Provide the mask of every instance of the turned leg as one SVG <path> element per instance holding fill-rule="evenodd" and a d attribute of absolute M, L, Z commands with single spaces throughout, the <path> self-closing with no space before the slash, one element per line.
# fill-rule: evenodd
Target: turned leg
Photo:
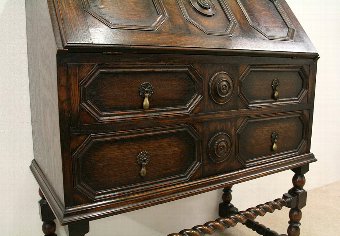
<path fill-rule="evenodd" d="M 89 231 L 89 222 L 87 221 L 82 221 L 80 222 L 79 222 L 68 225 L 68 230 L 69 236 L 85 236 Z"/>
<path fill-rule="evenodd" d="M 229 186 L 223 189 L 223 194 L 222 198 L 223 202 L 219 204 L 219 216 L 222 217 L 228 217 L 234 215 L 238 213 L 238 209 L 232 204 L 231 205 L 232 197 L 232 186 Z"/>
<path fill-rule="evenodd" d="M 295 174 L 292 180 L 294 188 L 290 189 L 287 195 L 289 196 L 295 197 L 293 201 L 289 203 L 288 207 L 291 208 L 289 215 L 290 220 L 289 222 L 289 226 L 287 230 L 288 236 L 299 236 L 300 234 L 300 222 L 302 218 L 302 213 L 301 209 L 306 206 L 307 197 L 307 193 L 303 188 L 306 182 L 304 174 L 308 172 L 309 170 L 309 165 L 305 165 L 307 166 L 300 167 L 292 170 L 296 173 Z"/>
<path fill-rule="evenodd" d="M 54 221 L 55 219 L 55 217 L 52 211 L 43 194 L 41 190 L 39 188 L 39 194 L 41 198 L 40 202 L 39 200 L 40 210 L 40 215 L 42 222 L 43 220 L 42 230 L 45 236 L 56 236 L 55 232 L 56 230 L 56 225 Z"/>

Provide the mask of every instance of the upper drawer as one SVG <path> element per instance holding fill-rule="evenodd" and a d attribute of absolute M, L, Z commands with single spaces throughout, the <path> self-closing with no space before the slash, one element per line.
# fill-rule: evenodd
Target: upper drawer
<path fill-rule="evenodd" d="M 240 93 L 241 97 L 248 106 L 254 106 L 275 104 L 282 103 L 301 103 L 307 93 L 308 79 L 307 73 L 303 66 L 277 65 L 249 65 L 241 77 Z"/>
<path fill-rule="evenodd" d="M 78 73 L 79 85 L 72 89 L 77 92 L 72 96 L 80 96 L 80 108 L 99 122 L 122 119 L 141 118 L 149 116 L 164 116 L 186 114 L 192 113 L 202 98 L 202 80 L 192 67 L 180 66 L 167 66 L 159 65 L 155 66 L 151 65 L 145 66 L 133 65 L 129 66 L 117 67 L 101 65 L 97 65 L 82 76 L 82 73 Z M 87 69 L 85 64 L 83 69 L 81 64 L 78 70 Z M 80 119 L 85 118 L 81 114 Z M 73 107 L 77 108 L 77 103 Z"/>
<path fill-rule="evenodd" d="M 83 141 L 73 154 L 74 173 L 76 178 L 76 185 L 77 189 L 92 199 L 121 195 L 127 193 L 147 191 L 162 186 L 171 185 L 181 182 L 186 182 L 193 178 L 198 177 L 200 172 L 198 170 L 201 164 L 200 139 L 197 132 L 189 126 L 177 126 L 126 131 L 119 132 L 108 134 L 92 134 L 84 140 L 84 136 L 74 136 L 73 140 Z"/>

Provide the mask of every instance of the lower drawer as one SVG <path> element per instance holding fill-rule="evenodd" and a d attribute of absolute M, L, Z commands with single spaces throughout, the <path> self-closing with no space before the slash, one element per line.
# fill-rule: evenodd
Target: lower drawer
<path fill-rule="evenodd" d="M 127 191 L 131 194 L 133 192 L 147 191 L 151 189 L 181 182 L 185 182 L 200 175 L 199 169 L 201 164 L 201 160 L 198 134 L 192 128 L 185 126 L 178 127 L 147 129 L 108 134 L 90 135 L 80 146 L 73 155 L 73 160 L 74 172 L 76 176 L 75 184 L 77 189 L 87 196 L 92 199 L 102 198 L 106 196 L 120 195 Z"/>
<path fill-rule="evenodd" d="M 95 200 L 106 198 L 114 198 L 128 194 L 146 192 L 168 186 L 174 186 L 180 183 L 185 183 L 202 178 L 230 173 L 253 166 L 258 166 L 282 159 L 308 153 L 308 112 L 295 112 L 283 114 L 273 114 L 264 116 L 246 117 L 207 121 L 195 126 L 187 125 L 182 125 L 134 130 L 103 134 L 92 134 L 83 138 L 73 154 L 73 163 L 76 189 L 89 198 Z"/>
<path fill-rule="evenodd" d="M 301 154 L 301 153 L 306 151 L 306 137 L 305 137 L 307 125 L 305 116 L 301 114 L 292 114 L 288 115 L 271 117 L 253 118 L 246 119 L 241 125 L 237 132 L 237 155 L 239 160 L 241 161 L 243 165 L 248 166 L 258 165 L 278 158 L 287 157 L 287 155 Z"/>

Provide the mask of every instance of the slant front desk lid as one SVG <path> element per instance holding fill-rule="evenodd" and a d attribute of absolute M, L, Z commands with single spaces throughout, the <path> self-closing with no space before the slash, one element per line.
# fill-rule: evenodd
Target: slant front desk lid
<path fill-rule="evenodd" d="M 248 51 L 268 51 L 302 53 L 306 53 L 311 57 L 316 57 L 316 52 L 308 37 L 289 7 L 284 0 L 71 0 L 48 0 L 55 34 L 60 49 L 95 51 L 126 49 L 152 49 L 198 51 L 212 51 L 227 52 L 243 50 Z"/>

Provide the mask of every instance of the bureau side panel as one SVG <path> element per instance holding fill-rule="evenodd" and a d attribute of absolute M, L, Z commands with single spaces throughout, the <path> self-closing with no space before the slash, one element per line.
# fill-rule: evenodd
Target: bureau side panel
<path fill-rule="evenodd" d="M 62 163 L 60 147 L 60 137 L 58 111 L 57 80 L 57 65 L 56 61 L 57 47 L 57 43 L 54 36 L 47 1 L 41 0 L 27 0 L 26 5 L 27 29 L 28 68 L 30 83 L 30 92 L 31 114 L 33 135 L 34 155 L 36 163 L 35 167 L 41 169 L 41 176 L 43 180 L 50 188 L 44 188 L 40 186 L 46 195 L 49 190 L 52 195 L 56 194 L 60 201 L 64 202 L 62 171 Z"/>

